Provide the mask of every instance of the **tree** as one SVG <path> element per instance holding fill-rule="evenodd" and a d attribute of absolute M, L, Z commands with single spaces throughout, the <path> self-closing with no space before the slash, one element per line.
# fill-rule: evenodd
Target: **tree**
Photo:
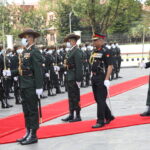
<path fill-rule="evenodd" d="M 72 25 L 72 31 L 79 30 L 80 30 L 80 19 L 75 15 L 71 5 L 65 1 L 61 0 L 59 0 L 57 4 L 58 4 L 55 10 L 56 10 L 57 16 L 57 20 L 56 25 L 58 29 L 60 37 L 60 38 L 63 37 L 70 32 L 69 23 L 69 14 L 72 13 L 71 17 Z"/>
<path fill-rule="evenodd" d="M 150 6 L 150 0 L 146 0 L 145 4 Z"/>

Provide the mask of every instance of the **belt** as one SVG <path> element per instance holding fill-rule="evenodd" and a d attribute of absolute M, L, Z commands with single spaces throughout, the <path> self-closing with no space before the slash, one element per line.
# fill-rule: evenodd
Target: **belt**
<path fill-rule="evenodd" d="M 93 75 L 103 75 L 103 73 L 101 72 L 92 72 Z"/>
<path fill-rule="evenodd" d="M 23 70 L 22 71 L 22 76 L 33 76 L 33 73 L 31 71 Z"/>

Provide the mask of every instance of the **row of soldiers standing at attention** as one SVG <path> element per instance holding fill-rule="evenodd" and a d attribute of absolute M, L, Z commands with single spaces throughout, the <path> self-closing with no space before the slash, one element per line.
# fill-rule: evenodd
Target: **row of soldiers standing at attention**
<path fill-rule="evenodd" d="M 65 46 L 67 45 L 61 44 L 63 45 L 44 47 L 45 46 L 39 47 L 39 49 L 42 55 L 43 61 L 42 65 L 43 77 L 43 87 L 44 91 L 48 91 L 46 95 L 42 94 L 41 98 L 45 98 L 48 96 L 55 96 L 56 94 L 60 94 L 65 92 L 67 91 L 66 76 L 66 70 L 64 69 L 66 57 L 67 54 L 69 49 Z M 21 104 L 21 101 L 19 85 L 18 76 L 12 77 L 7 77 L 7 79 L 2 77 L 2 72 L 4 68 L 4 52 L 1 47 L 0 50 L 0 90 L 1 94 L 0 99 L 2 108 L 9 108 L 13 106 L 9 104 L 8 98 L 9 99 L 10 99 L 14 98 L 10 96 L 10 92 L 14 92 L 15 102 L 17 104 Z M 92 53 L 94 49 L 92 45 L 92 44 L 88 42 L 84 44 L 80 44 L 79 47 L 83 53 L 83 79 L 81 83 L 81 87 L 87 87 L 91 85 L 91 69 L 90 58 Z M 113 70 L 111 76 L 111 80 L 116 79 L 114 78 L 119 78 L 119 74 L 121 65 L 121 60 L 120 49 L 117 43 L 115 42 L 109 42 L 111 43 L 106 43 L 105 45 L 111 52 L 114 59 L 113 62 Z M 10 69 L 11 70 L 18 69 L 19 65 L 19 58 L 23 51 L 23 50 L 22 46 L 14 46 L 14 50 L 8 49 L 6 52 L 6 67 Z"/>

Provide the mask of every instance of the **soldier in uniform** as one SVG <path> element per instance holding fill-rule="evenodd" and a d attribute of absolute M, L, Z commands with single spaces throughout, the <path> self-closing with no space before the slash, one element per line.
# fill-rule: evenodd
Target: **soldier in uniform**
<path fill-rule="evenodd" d="M 79 36 L 74 34 L 70 34 L 63 40 L 65 41 L 68 48 L 70 48 L 69 52 L 68 52 L 66 60 L 65 60 L 67 72 L 67 83 L 68 93 L 69 105 L 69 109 L 70 113 L 68 117 L 64 119 L 61 120 L 63 121 L 67 121 L 72 122 L 81 121 L 80 112 L 81 109 L 80 104 L 80 85 L 83 77 L 82 64 L 82 52 L 77 46 L 77 40 L 81 37 Z M 74 112 L 76 112 L 76 117 L 74 117 Z"/>
<path fill-rule="evenodd" d="M 110 84 L 109 79 L 112 72 L 113 62 L 111 54 L 104 46 L 105 37 L 104 35 L 95 33 L 93 36 L 92 41 L 93 39 L 93 44 L 96 48 L 92 54 L 90 60 L 92 67 L 92 87 L 94 95 L 95 100 L 97 104 L 97 121 L 96 125 L 92 126 L 92 128 L 96 128 L 103 127 L 107 122 L 107 124 L 114 119 L 109 108 L 106 103 L 107 92 L 107 88 L 108 90 Z"/>
<path fill-rule="evenodd" d="M 31 29 L 26 29 L 23 33 L 19 34 L 19 38 L 21 38 L 22 45 L 23 45 L 25 49 L 23 52 L 22 57 L 20 55 L 19 59 L 21 59 L 21 63 L 19 63 L 19 68 L 16 70 L 5 70 L 2 72 L 8 76 L 12 75 L 13 76 L 20 74 L 19 75 L 20 84 L 22 103 L 24 115 L 25 120 L 26 132 L 25 136 L 22 138 L 17 140 L 21 145 L 25 145 L 35 143 L 38 141 L 36 134 L 37 130 L 39 127 L 38 105 L 38 101 L 43 92 L 42 85 L 43 85 L 42 72 L 42 56 L 40 52 L 35 46 L 35 38 L 39 37 L 41 35 L 40 34 Z"/>
<path fill-rule="evenodd" d="M 143 113 L 139 115 L 143 117 L 146 116 L 150 116 L 150 78 L 149 81 L 149 87 L 147 96 L 147 100 L 146 104 L 148 107 L 147 111 L 143 112 L 145 113 Z M 140 65 L 141 68 L 147 68 L 145 69 L 150 68 L 150 62 L 144 63 L 145 62 L 141 62 Z"/>
<path fill-rule="evenodd" d="M 119 78 L 119 74 L 121 66 L 121 60 L 122 62 L 120 47 L 119 49 L 118 43 L 115 42 L 114 44 L 116 47 L 116 52 L 117 66 L 117 73 L 118 71 L 117 76 L 118 74 L 117 78 Z"/>

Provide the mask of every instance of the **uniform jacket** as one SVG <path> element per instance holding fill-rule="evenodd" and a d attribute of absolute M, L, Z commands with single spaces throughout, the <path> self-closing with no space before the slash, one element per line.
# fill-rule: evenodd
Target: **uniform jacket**
<path fill-rule="evenodd" d="M 70 69 L 68 69 L 67 73 L 67 77 L 68 81 L 69 81 L 73 80 L 78 82 L 82 81 L 83 75 L 83 54 L 81 50 L 76 46 L 76 47 L 75 47 L 71 50 L 68 52 L 67 57 L 67 64 L 73 67 Z"/>
<path fill-rule="evenodd" d="M 41 89 L 43 85 L 43 81 L 42 68 L 42 55 L 38 49 L 33 45 L 29 50 L 24 50 L 24 51 L 22 55 L 22 64 L 21 66 L 22 70 L 27 70 L 25 71 L 29 72 L 27 71 L 32 72 L 33 75 L 32 76 L 20 75 L 19 74 L 20 87 L 23 88 L 30 88 Z M 12 72 L 12 76 L 13 74 L 14 76 L 20 72 L 17 70 L 13 70 Z"/>

